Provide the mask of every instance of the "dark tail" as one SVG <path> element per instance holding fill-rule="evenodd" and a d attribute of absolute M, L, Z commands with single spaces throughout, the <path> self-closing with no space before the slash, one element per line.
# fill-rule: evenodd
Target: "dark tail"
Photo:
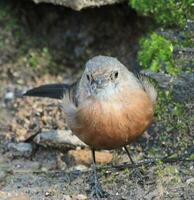
<path fill-rule="evenodd" d="M 49 85 L 44 85 L 34 88 L 30 90 L 29 90 L 23 94 L 23 96 L 27 96 L 42 97 L 47 97 L 57 99 L 62 99 L 64 95 L 65 91 L 69 89 L 69 85 L 63 84 L 47 84 Z"/>

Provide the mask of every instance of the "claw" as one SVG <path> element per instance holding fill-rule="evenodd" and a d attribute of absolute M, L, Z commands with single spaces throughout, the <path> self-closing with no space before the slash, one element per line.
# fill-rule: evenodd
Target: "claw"
<path fill-rule="evenodd" d="M 109 194 L 104 191 L 103 190 L 99 182 L 97 175 L 96 167 L 95 152 L 96 151 L 92 150 L 93 163 L 92 168 L 94 180 L 91 185 L 91 197 L 94 198 L 100 199 L 105 198 L 108 196 L 108 195 Z"/>
<path fill-rule="evenodd" d="M 138 168 L 136 168 L 134 169 L 132 175 L 133 173 L 133 177 L 138 179 L 138 183 L 143 184 L 144 184 L 144 176 L 143 178 L 142 174 Z"/>
<path fill-rule="evenodd" d="M 139 169 L 138 168 L 134 168 L 134 173 L 132 173 L 134 178 L 138 178 L 138 183 L 145 185 L 144 184 L 144 179 Z M 124 148 L 132 164 L 136 164 L 135 163 L 132 158 L 126 146 L 124 146 Z"/>
<path fill-rule="evenodd" d="M 107 197 L 106 193 L 103 191 L 101 185 L 100 186 L 99 182 L 95 182 L 91 189 L 92 189 L 91 195 L 94 199 L 95 198 L 99 199 Z"/>

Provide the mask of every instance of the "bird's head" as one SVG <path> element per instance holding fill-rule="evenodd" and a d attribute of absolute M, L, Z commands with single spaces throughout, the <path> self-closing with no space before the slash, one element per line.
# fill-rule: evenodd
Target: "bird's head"
<path fill-rule="evenodd" d="M 87 95 L 85 96 L 90 96 L 95 97 L 99 99 L 106 99 L 110 97 L 117 92 L 121 88 L 125 85 L 131 84 L 129 83 L 133 81 L 134 81 L 133 85 L 138 84 L 136 79 L 134 75 L 130 72 L 129 72 L 127 68 L 115 58 L 106 56 L 96 56 L 88 61 L 86 64 L 84 72 L 81 79 L 81 84 L 86 90 L 85 94 Z"/>

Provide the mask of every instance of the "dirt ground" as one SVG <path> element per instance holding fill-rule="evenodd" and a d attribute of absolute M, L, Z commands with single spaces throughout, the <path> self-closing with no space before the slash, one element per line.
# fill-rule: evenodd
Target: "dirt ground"
<path fill-rule="evenodd" d="M 76 162 L 69 159 L 68 151 L 63 149 L 45 148 L 34 143 L 33 139 L 36 135 L 45 130 L 68 130 L 63 114 L 58 105 L 58 101 L 54 100 L 37 98 L 16 98 L 23 92 L 32 87 L 46 83 L 63 82 L 72 82 L 79 77 L 83 67 L 83 63 L 90 57 L 98 54 L 117 55 L 121 61 L 130 66 L 136 66 L 135 56 L 137 51 L 137 42 L 139 37 L 147 31 L 146 24 L 150 23 L 149 19 L 143 19 L 128 12 L 125 6 L 102 7 L 110 16 L 110 20 L 105 14 L 95 18 L 95 23 L 90 22 L 90 17 L 94 18 L 99 11 L 91 10 L 78 13 L 64 8 L 45 5 L 36 6 L 35 4 L 25 2 L 21 5 L 20 1 L 13 3 L 4 1 L 0 5 L 0 136 L 0 200 L 20 200 L 24 199 L 39 200 L 49 200 L 90 199 L 91 170 L 90 166 L 91 160 Z M 109 194 L 108 199 L 194 199 L 194 159 L 193 138 L 194 134 L 192 102 L 186 103 L 180 113 L 173 114 L 170 109 L 174 106 L 173 102 L 162 99 L 153 123 L 145 136 L 129 146 L 132 155 L 137 162 L 144 162 L 139 168 L 143 176 L 144 184 L 139 184 L 133 168 L 116 169 L 111 165 L 118 166 L 124 163 L 129 163 L 127 156 L 122 149 L 110 151 L 108 156 L 112 156 L 109 165 L 105 162 L 99 165 L 98 173 L 104 190 Z M 33 152 L 28 156 L 15 155 L 9 148 L 10 142 L 14 143 L 23 142 L 33 144 Z M 123 27 L 129 21 L 127 17 L 131 17 L 136 20 L 127 25 L 125 32 L 117 35 L 118 26 Z M 112 17 L 117 14 L 118 21 L 112 25 L 113 32 L 109 30 Z M 75 37 L 80 21 L 83 25 L 78 38 Z M 94 23 L 99 25 L 98 33 L 93 33 Z M 145 163 L 150 159 L 158 159 L 154 163 L 150 162 Z M 117 49 L 120 44 L 123 48 Z M 126 41 L 130 43 L 126 46 Z M 103 32 L 104 28 L 108 29 Z"/>

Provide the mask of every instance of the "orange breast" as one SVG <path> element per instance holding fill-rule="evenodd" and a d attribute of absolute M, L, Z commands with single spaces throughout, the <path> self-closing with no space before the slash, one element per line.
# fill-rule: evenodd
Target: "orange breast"
<path fill-rule="evenodd" d="M 112 149 L 120 147 L 128 144 L 134 140 L 141 135 L 151 122 L 153 114 L 153 106 L 149 98 L 145 92 L 141 90 L 133 92 L 124 92 L 118 96 L 108 101 L 99 101 L 92 99 L 84 106 L 77 112 L 75 121 L 78 126 L 70 126 L 73 132 L 84 142 L 90 146 L 97 149 Z"/>

